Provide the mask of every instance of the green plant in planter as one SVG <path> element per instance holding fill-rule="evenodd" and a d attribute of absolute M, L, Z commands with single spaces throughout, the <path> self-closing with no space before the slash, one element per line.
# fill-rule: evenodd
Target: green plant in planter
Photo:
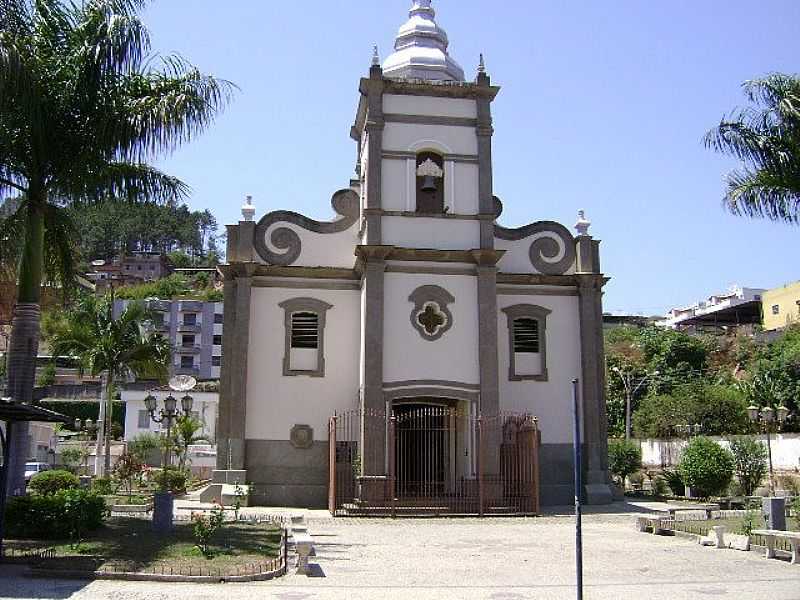
<path fill-rule="evenodd" d="M 179 494 L 185 493 L 187 482 L 187 476 L 185 472 L 175 467 L 165 467 L 159 471 L 154 475 L 153 479 L 157 486 L 157 491 L 162 492 L 171 492 Z"/>
<path fill-rule="evenodd" d="M 692 440 L 686 448 L 681 457 L 679 468 L 683 481 L 702 497 L 708 497 L 724 493 L 731 482 L 734 472 L 734 458 L 732 453 L 709 438 L 697 437 Z"/>
<path fill-rule="evenodd" d="M 609 469 L 613 475 L 617 478 L 619 484 L 623 486 L 626 478 L 640 470 L 642 465 L 642 452 L 639 444 L 630 440 L 620 439 L 609 440 L 608 448 L 609 464 Z"/>
<path fill-rule="evenodd" d="M 234 502 L 235 520 L 238 521 L 241 508 L 244 500 L 248 498 L 250 493 L 248 485 L 242 486 L 238 481 L 235 483 L 234 494 L 235 499 Z"/>
<path fill-rule="evenodd" d="M 767 450 L 765 446 L 753 437 L 743 436 L 730 439 L 730 450 L 734 459 L 734 467 L 737 479 L 740 485 L 743 495 L 748 496 L 753 495 L 754 491 L 760 486 L 768 471 L 767 462 Z"/>
<path fill-rule="evenodd" d="M 193 532 L 196 542 L 196 546 L 207 559 L 213 559 L 213 554 L 210 547 L 211 540 L 216 533 L 224 525 L 224 509 L 220 504 L 207 515 L 197 513 L 192 515 Z"/>
<path fill-rule="evenodd" d="M 749 536 L 752 535 L 753 529 L 757 529 L 759 526 L 760 512 L 750 509 L 745 514 L 736 533 Z"/>

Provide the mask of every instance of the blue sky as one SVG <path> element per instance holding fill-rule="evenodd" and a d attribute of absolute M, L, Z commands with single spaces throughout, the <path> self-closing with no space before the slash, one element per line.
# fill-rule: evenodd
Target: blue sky
<path fill-rule="evenodd" d="M 800 4 L 797 0 L 708 0 L 522 1 L 434 0 L 439 24 L 449 32 L 452 54 L 471 78 L 482 51 L 494 83 L 503 87 L 493 108 L 495 193 L 504 201 L 503 225 L 512 226 L 551 218 L 572 227 L 578 208 L 586 209 L 595 237 L 602 239 L 603 270 L 612 278 L 606 289 L 605 310 L 656 314 L 725 289 L 732 284 L 770 288 L 800 278 L 794 254 L 800 229 L 785 225 L 734 218 L 721 210 L 724 174 L 736 164 L 703 148 L 702 135 L 743 100 L 740 83 L 772 71 L 798 73 Z M 145 14 L 158 52 L 179 52 L 206 71 L 231 80 L 241 88 L 233 104 L 208 133 L 163 161 L 161 166 L 193 186 L 192 207 L 210 209 L 222 224 L 237 220 L 244 196 L 252 193 L 259 213 L 286 207 L 319 219 L 330 218 L 330 194 L 347 185 L 355 163 L 355 144 L 348 138 L 358 99 L 358 79 L 368 70 L 373 43 L 385 59 L 411 0 L 373 0 L 369 2 L 218 0 L 156 0 Z"/>

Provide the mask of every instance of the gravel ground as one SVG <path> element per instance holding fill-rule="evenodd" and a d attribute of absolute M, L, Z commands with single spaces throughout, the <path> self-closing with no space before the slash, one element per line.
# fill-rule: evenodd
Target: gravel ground
<path fill-rule="evenodd" d="M 534 519 L 474 519 L 364 520 L 309 517 L 309 530 L 317 542 L 317 556 L 312 560 L 314 572 L 311 577 L 291 575 L 269 583 L 217 585 L 55 581 L 23 578 L 19 568 L 0 568 L 0 598 L 54 598 L 133 600 L 221 600 L 223 594 L 232 600 L 267 599 L 287 600 L 368 599 L 390 600 L 394 598 L 475 600 L 574 599 L 574 525 L 570 517 L 552 516 Z M 681 600 L 686 598 L 729 597 L 739 600 L 773 598 L 800 600 L 800 567 L 780 560 L 766 560 L 757 554 L 704 548 L 688 540 L 636 533 L 633 514 L 591 514 L 584 518 L 586 600 L 628 598 Z"/>

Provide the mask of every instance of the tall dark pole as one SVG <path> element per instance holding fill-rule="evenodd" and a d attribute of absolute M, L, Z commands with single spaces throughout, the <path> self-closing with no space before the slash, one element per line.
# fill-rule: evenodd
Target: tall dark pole
<path fill-rule="evenodd" d="M 577 591 L 577 600 L 583 600 L 583 580 L 581 503 L 582 489 L 582 463 L 581 440 L 581 431 L 578 386 L 579 382 L 577 378 L 572 381 L 573 388 L 572 392 L 573 398 L 573 418 L 574 432 L 573 436 L 574 458 L 574 485 L 576 528 L 576 569 Z"/>
<path fill-rule="evenodd" d="M 10 468 L 10 446 L 13 435 L 13 423 L 9 420 L 6 424 L 6 433 L 4 437 L 0 430 L 0 441 L 2 445 L 3 466 L 0 472 L 0 561 L 2 561 L 4 554 L 5 511 L 7 498 L 8 476 Z"/>

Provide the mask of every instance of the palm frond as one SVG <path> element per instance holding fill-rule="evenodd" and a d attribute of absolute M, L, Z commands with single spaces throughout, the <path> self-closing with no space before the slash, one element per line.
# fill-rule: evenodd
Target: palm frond
<path fill-rule="evenodd" d="M 59 173 L 52 184 L 58 189 L 60 197 L 69 198 L 74 206 L 83 203 L 94 203 L 113 198 L 133 202 L 166 202 L 175 201 L 187 197 L 190 191 L 187 185 L 177 178 L 166 174 L 157 169 L 146 164 L 134 164 L 122 162 L 108 162 L 98 164 L 93 168 L 87 167 L 81 172 Z"/>
<path fill-rule="evenodd" d="M 794 192 L 791 188 L 800 188 L 800 181 L 787 182 L 786 178 L 775 175 L 766 170 L 754 171 L 744 171 L 733 171 L 727 178 L 727 190 L 724 202 L 726 207 L 732 214 L 741 216 L 765 218 L 793 223 L 800 223 L 800 194 Z"/>
<path fill-rule="evenodd" d="M 172 152 L 179 146 L 192 140 L 206 129 L 231 100 L 236 86 L 231 82 L 201 73 L 198 69 L 179 56 L 163 57 L 162 69 L 134 74 L 123 84 L 125 88 L 125 104 L 108 124 L 110 136 L 119 143 L 121 156 L 136 162 L 144 161 L 163 152 Z"/>
<path fill-rule="evenodd" d="M 22 200 L 14 211 L 0 219 L 0 278 L 10 281 L 16 281 L 19 262 L 23 249 L 25 237 L 25 225 L 27 213 L 26 202 Z"/>
<path fill-rule="evenodd" d="M 704 140 L 706 146 L 720 153 L 731 155 L 743 163 L 742 168 L 730 174 L 727 179 L 727 188 L 723 204 L 732 214 L 766 218 L 800 224 L 800 77 L 774 73 L 764 78 L 743 83 L 743 90 L 751 105 L 733 112 L 728 118 L 724 118 L 717 127 L 707 133 Z"/>

